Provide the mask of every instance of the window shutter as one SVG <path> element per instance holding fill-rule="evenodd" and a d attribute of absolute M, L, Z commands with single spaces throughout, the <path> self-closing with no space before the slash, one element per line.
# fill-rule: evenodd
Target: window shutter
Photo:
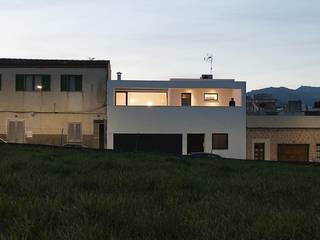
<path fill-rule="evenodd" d="M 74 125 L 73 124 L 69 124 L 68 127 L 68 137 L 69 141 L 72 141 L 74 138 L 74 136 L 73 131 L 74 133 L 73 129 Z"/>
<path fill-rule="evenodd" d="M 50 91 L 51 89 L 51 76 L 49 75 L 42 75 L 42 91 Z"/>
<path fill-rule="evenodd" d="M 75 91 L 82 91 L 82 75 L 78 75 L 76 76 L 75 77 Z"/>
<path fill-rule="evenodd" d="M 69 123 L 68 126 L 68 141 L 71 142 L 80 142 L 81 140 L 82 135 L 81 128 L 81 123 Z"/>
<path fill-rule="evenodd" d="M 16 75 L 16 91 L 24 91 L 25 89 L 24 79 L 24 75 Z"/>
<path fill-rule="evenodd" d="M 68 90 L 67 76 L 65 75 L 61 75 L 61 91 L 68 91 L 69 89 Z"/>

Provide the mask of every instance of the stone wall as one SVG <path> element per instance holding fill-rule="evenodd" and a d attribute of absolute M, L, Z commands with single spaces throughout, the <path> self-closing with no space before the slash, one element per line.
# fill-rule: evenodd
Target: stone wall
<path fill-rule="evenodd" d="M 264 139 L 270 143 L 270 160 L 277 160 L 277 148 L 278 144 L 309 144 L 309 155 L 310 161 L 316 161 L 316 145 L 320 143 L 320 128 L 310 129 L 312 128 L 305 128 L 297 129 L 291 128 L 291 129 L 261 128 L 247 128 L 247 159 L 253 159 L 253 143 L 254 139 Z"/>

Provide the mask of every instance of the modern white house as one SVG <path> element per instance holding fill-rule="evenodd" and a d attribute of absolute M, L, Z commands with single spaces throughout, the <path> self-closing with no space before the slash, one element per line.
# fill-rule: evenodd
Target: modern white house
<path fill-rule="evenodd" d="M 122 151 L 140 151 L 163 152 L 177 154 L 187 154 L 191 152 L 198 152 L 215 153 L 227 158 L 246 158 L 246 83 L 241 81 L 213 79 L 209 77 L 198 79 L 172 79 L 168 81 L 115 80 L 107 81 L 107 148 Z"/>

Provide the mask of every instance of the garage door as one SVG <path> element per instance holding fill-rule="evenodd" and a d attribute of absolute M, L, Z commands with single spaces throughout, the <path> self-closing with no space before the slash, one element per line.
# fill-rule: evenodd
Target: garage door
<path fill-rule="evenodd" d="M 114 150 L 118 151 L 127 152 L 137 152 L 135 151 L 144 152 L 164 153 L 182 155 L 182 134 L 114 134 L 113 139 L 114 137 Z"/>
<path fill-rule="evenodd" d="M 278 147 L 278 160 L 283 161 L 308 161 L 309 159 L 309 145 L 307 144 L 279 144 Z"/>

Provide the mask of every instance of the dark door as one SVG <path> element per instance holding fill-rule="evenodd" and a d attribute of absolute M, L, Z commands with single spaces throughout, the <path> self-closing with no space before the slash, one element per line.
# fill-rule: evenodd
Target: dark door
<path fill-rule="evenodd" d="M 191 93 L 182 93 L 181 96 L 181 106 L 191 106 Z"/>
<path fill-rule="evenodd" d="M 204 134 L 188 134 L 187 137 L 187 152 L 190 153 L 200 152 L 204 152 Z"/>
<path fill-rule="evenodd" d="M 309 145 L 307 144 L 279 144 L 278 147 L 278 160 L 281 161 L 309 161 Z"/>
<path fill-rule="evenodd" d="M 113 134 L 114 144 L 114 150 L 118 151 L 127 152 L 137 152 L 135 151 L 144 152 L 164 153 L 182 155 L 182 134 Z"/>
<path fill-rule="evenodd" d="M 265 160 L 265 143 L 255 143 L 254 146 L 254 160 Z"/>
<path fill-rule="evenodd" d="M 94 146 L 95 148 L 104 149 L 105 147 L 105 120 L 94 120 Z"/>
<path fill-rule="evenodd" d="M 104 149 L 105 145 L 105 127 L 104 123 L 100 123 L 99 126 L 99 149 Z"/>

